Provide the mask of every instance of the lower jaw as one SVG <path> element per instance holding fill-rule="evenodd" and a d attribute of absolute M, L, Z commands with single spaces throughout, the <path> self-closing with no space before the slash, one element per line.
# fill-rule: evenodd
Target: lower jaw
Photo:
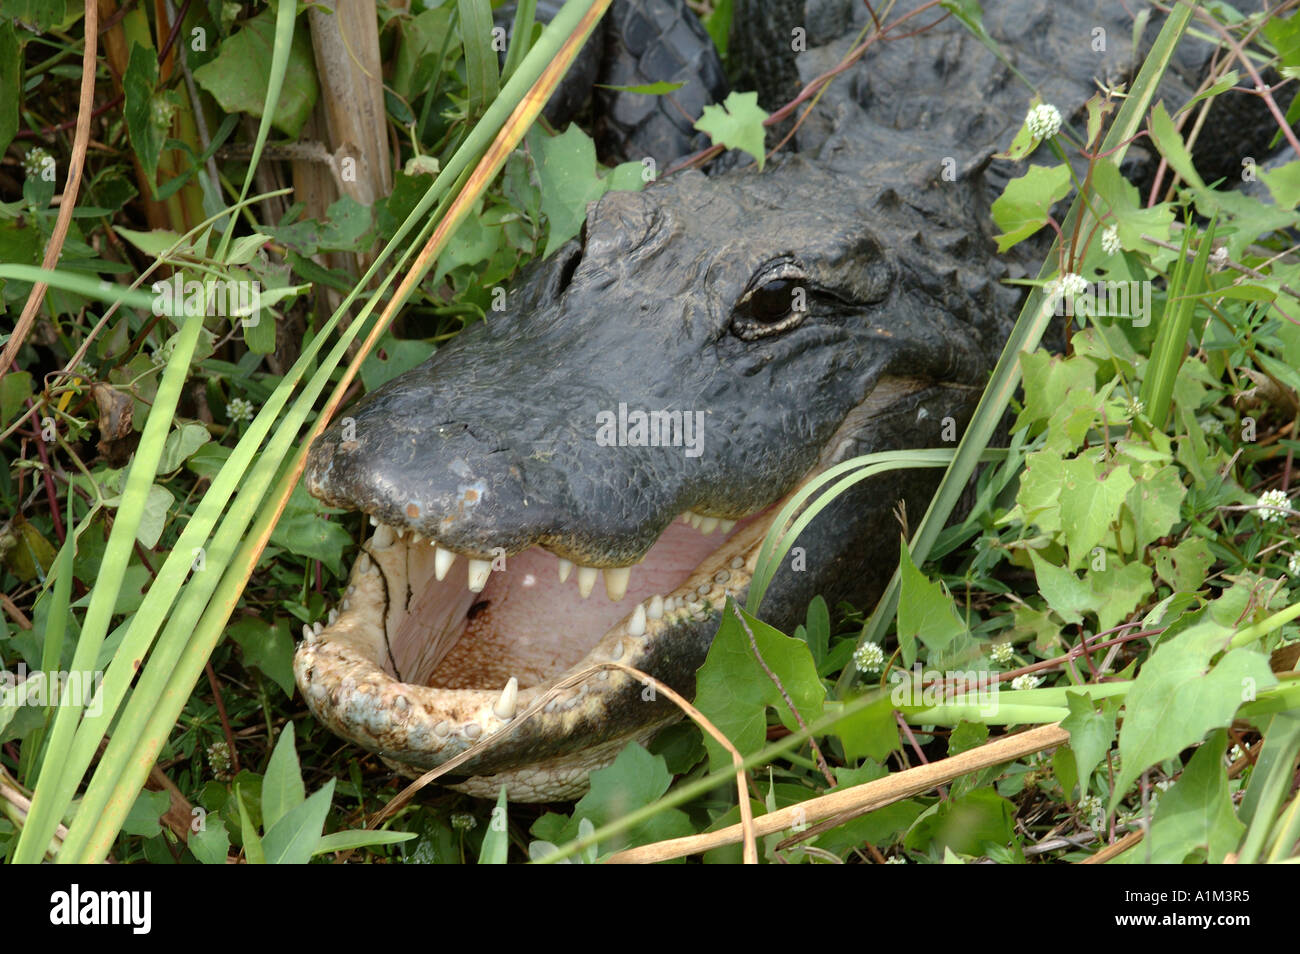
<path fill-rule="evenodd" d="M 604 664 L 617 663 L 651 674 L 676 689 L 687 691 L 706 653 L 727 596 L 745 600 L 761 544 L 779 504 L 743 522 L 667 591 L 620 602 L 624 614 L 589 646 L 570 651 L 571 664 L 532 671 L 523 665 L 513 681 L 501 677 L 510 667 L 479 658 L 476 673 L 465 672 L 465 661 L 473 663 L 474 647 L 459 645 L 432 653 L 395 638 L 406 620 L 384 611 L 423 571 L 423 545 L 398 538 L 383 548 L 369 540 L 353 568 L 342 609 L 328 624 L 309 626 L 294 658 L 297 682 L 311 710 L 330 730 L 377 754 L 398 771 L 414 777 L 441 766 L 450 773 L 444 784 L 481 797 L 495 797 L 504 783 L 512 801 L 545 801 L 576 797 L 587 787 L 589 771 L 609 763 L 630 740 L 643 742 L 678 717 L 675 709 L 644 687 L 637 677 Z M 478 674 L 496 669 L 496 683 Z M 457 687 L 426 685 L 431 678 Z M 481 596 L 492 596 L 491 583 Z"/>

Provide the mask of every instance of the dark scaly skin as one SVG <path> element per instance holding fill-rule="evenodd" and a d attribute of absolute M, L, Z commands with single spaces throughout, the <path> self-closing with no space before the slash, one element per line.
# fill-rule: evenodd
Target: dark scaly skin
<path fill-rule="evenodd" d="M 310 450 L 308 490 L 330 504 L 364 510 L 386 524 L 418 532 L 465 556 L 488 559 L 497 546 L 512 555 L 538 543 L 559 556 L 593 567 L 623 566 L 638 558 L 680 512 L 737 518 L 777 502 L 818 465 L 877 450 L 940 446 L 965 427 L 1020 300 L 1000 279 L 1024 273 L 1029 263 L 995 257 L 988 207 L 1002 181 L 1018 171 L 989 157 L 1008 142 L 1024 116 L 1032 93 L 951 17 L 926 33 L 882 44 L 832 86 L 796 140 L 800 155 L 707 178 L 696 171 L 669 178 L 640 193 L 608 193 L 589 209 L 583 236 L 527 270 L 510 291 L 507 311 L 465 332 L 421 366 L 366 397 L 347 413 L 356 433 L 332 426 Z M 801 536 L 808 572 L 779 571 L 759 614 L 787 632 L 801 619 L 811 596 L 869 602 L 895 565 L 899 536 L 892 512 L 901 499 L 914 519 L 923 512 L 937 477 L 927 472 L 874 478 L 839 499 Z M 1070 123 L 1094 90 L 1093 77 L 1126 69 L 1129 20 L 1117 3 L 1023 3 L 989 4 L 985 26 Z M 457 770 L 460 778 L 532 771 L 526 791 L 511 789 L 511 798 L 544 799 L 581 791 L 577 773 L 555 770 L 556 761 L 597 750 L 596 765 L 672 714 L 666 701 L 646 705 L 639 684 L 615 678 L 598 686 L 568 714 L 537 717 Z M 305 643 L 298 660 L 299 683 L 314 712 L 336 731 L 416 772 L 468 748 L 470 738 L 430 745 L 432 716 L 391 708 L 408 687 L 391 680 L 359 701 L 349 686 L 375 678 L 363 659 Z M 663 448 L 599 447 L 594 439 L 596 413 L 620 405 L 705 412 L 704 454 L 695 459 Z M 716 603 L 687 618 L 663 621 L 629 661 L 689 696 L 718 622 Z M 770 279 L 779 262 L 796 262 L 809 302 L 802 322 L 779 334 L 747 341 L 741 297 Z M 834 66 L 863 22 L 861 11 L 843 38 L 792 60 L 804 82 Z M 1100 57 L 1088 42 L 1098 24 L 1109 32 L 1110 52 Z M 741 572 L 734 594 L 743 603 L 749 579 Z M 891 18 L 917 4 L 899 3 Z"/>

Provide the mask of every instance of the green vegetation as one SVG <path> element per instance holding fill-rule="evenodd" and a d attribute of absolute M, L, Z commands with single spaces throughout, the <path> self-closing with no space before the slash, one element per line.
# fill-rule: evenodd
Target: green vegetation
<path fill-rule="evenodd" d="M 585 132 L 534 127 L 500 168 L 477 168 L 498 134 L 519 141 L 532 120 L 511 114 L 590 5 L 574 0 L 544 35 L 523 3 L 503 70 L 489 45 L 487 0 L 462 0 L 411 15 L 380 10 L 387 122 L 406 164 L 372 206 L 346 193 L 315 215 L 255 174 L 261 159 L 297 160 L 272 134 L 298 138 L 320 96 L 304 14 L 283 2 L 237 19 L 195 4 L 178 28 L 186 62 L 139 7 L 108 28 L 97 84 L 122 96 L 97 124 L 70 219 L 51 201 L 68 180 L 83 45 L 80 8 L 42 8 L 39 34 L 0 20 L 0 86 L 0 146 L 7 157 L 0 186 L 0 301 L 18 354 L 1 379 L 0 665 L 33 673 L 44 703 L 20 705 L 19 690 L 0 686 L 0 848 L 8 860 L 300 861 L 337 852 L 376 862 L 600 861 L 615 852 L 739 824 L 733 754 L 687 720 L 593 774 L 591 793 L 563 811 L 482 802 L 431 787 L 376 820 L 404 785 L 382 764 L 318 727 L 296 698 L 290 662 L 297 628 L 322 617 L 365 530 L 362 516 L 330 511 L 297 486 L 304 450 L 326 413 L 420 362 L 441 342 L 490 315 L 494 292 L 524 264 L 578 233 L 581 207 L 607 190 L 643 186 L 641 163 L 603 169 Z M 1293 782 L 1299 749 L 1300 517 L 1291 500 L 1300 403 L 1299 161 L 1257 173 L 1263 190 L 1202 181 L 1190 159 L 1202 112 L 1238 81 L 1231 56 L 1179 113 L 1156 101 L 1156 84 L 1188 30 L 1235 46 L 1248 37 L 1251 63 L 1288 79 L 1300 68 L 1300 17 L 1245 20 L 1220 3 L 1201 16 L 1178 6 L 1130 88 L 1097 93 L 1082 131 L 1063 127 L 1039 99 L 1006 156 L 1027 162 L 992 211 L 1003 249 L 1051 228 L 1059 236 L 959 447 L 850 460 L 809 491 L 810 506 L 784 536 L 769 539 L 747 607 L 730 605 L 701 674 L 695 705 L 744 760 L 755 817 L 785 809 L 792 822 L 756 839 L 759 859 L 794 862 L 995 860 L 1294 861 L 1300 820 Z M 943 486 L 901 552 L 897 579 L 876 608 L 811 604 L 803 627 L 781 634 L 753 615 L 766 585 L 825 494 L 897 466 L 948 467 Z M 871 786 L 918 764 L 978 752 L 1012 730 L 1059 723 L 1069 737 L 876 803 Z M 153 281 L 259 281 L 261 301 L 243 310 L 156 308 Z M 763 113 L 741 93 L 700 122 L 717 142 L 761 155 Z M 1118 173 L 1125 148 L 1146 137 L 1168 166 L 1147 196 Z M 91 707 L 68 685 L 58 706 L 46 672 L 102 671 L 102 693 Z M 857 814 L 823 827 L 820 796 L 861 792 Z M 705 861 L 741 860 L 739 837 L 710 844 Z M 38 280 L 49 285 L 29 327 L 19 320 Z M 1052 322 L 1065 324 L 1063 354 L 1039 346 Z M 1008 407 L 1016 417 L 1005 450 L 992 443 Z M 974 4 L 951 3 L 965 23 L 982 34 Z M 38 267 L 52 238 L 63 248 L 55 270 Z M 973 478 L 974 506 L 956 511 Z"/>

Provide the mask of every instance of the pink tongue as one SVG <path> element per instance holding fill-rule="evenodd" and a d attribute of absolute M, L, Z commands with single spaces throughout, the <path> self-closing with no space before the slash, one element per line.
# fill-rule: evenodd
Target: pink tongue
<path fill-rule="evenodd" d="M 641 563 L 633 566 L 626 596 L 616 604 L 608 599 L 601 576 L 588 599 L 581 599 L 577 586 L 577 567 L 570 574 L 566 583 L 559 583 L 557 557 L 537 547 L 507 559 L 506 571 L 494 571 L 470 618 L 463 636 L 428 680 L 430 685 L 445 688 L 488 689 L 503 687 L 511 676 L 519 677 L 521 688 L 548 681 L 582 659 L 607 631 L 634 610 L 635 606 L 656 594 L 667 595 L 689 578 L 695 567 L 728 538 L 717 532 L 707 536 L 683 523 L 675 522 L 663 534 Z"/>

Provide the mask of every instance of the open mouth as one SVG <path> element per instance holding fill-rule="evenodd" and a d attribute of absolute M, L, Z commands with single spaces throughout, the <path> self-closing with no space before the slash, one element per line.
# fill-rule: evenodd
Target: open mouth
<path fill-rule="evenodd" d="M 649 670 L 664 650 L 662 636 L 716 617 L 729 595 L 744 599 L 763 538 L 778 508 L 776 504 L 739 520 L 685 513 L 666 527 L 640 561 L 630 567 L 579 567 L 539 546 L 493 561 L 466 558 L 414 533 L 378 523 L 353 568 L 343 600 L 326 621 L 307 626 L 295 663 L 299 682 L 314 712 L 337 732 L 390 759 L 399 768 L 424 771 L 498 731 L 569 675 L 607 660 Z M 630 676 L 605 670 L 547 699 L 541 713 L 571 722 L 604 719 L 611 700 L 631 685 Z M 673 716 L 671 712 L 627 737 L 645 739 Z"/>

